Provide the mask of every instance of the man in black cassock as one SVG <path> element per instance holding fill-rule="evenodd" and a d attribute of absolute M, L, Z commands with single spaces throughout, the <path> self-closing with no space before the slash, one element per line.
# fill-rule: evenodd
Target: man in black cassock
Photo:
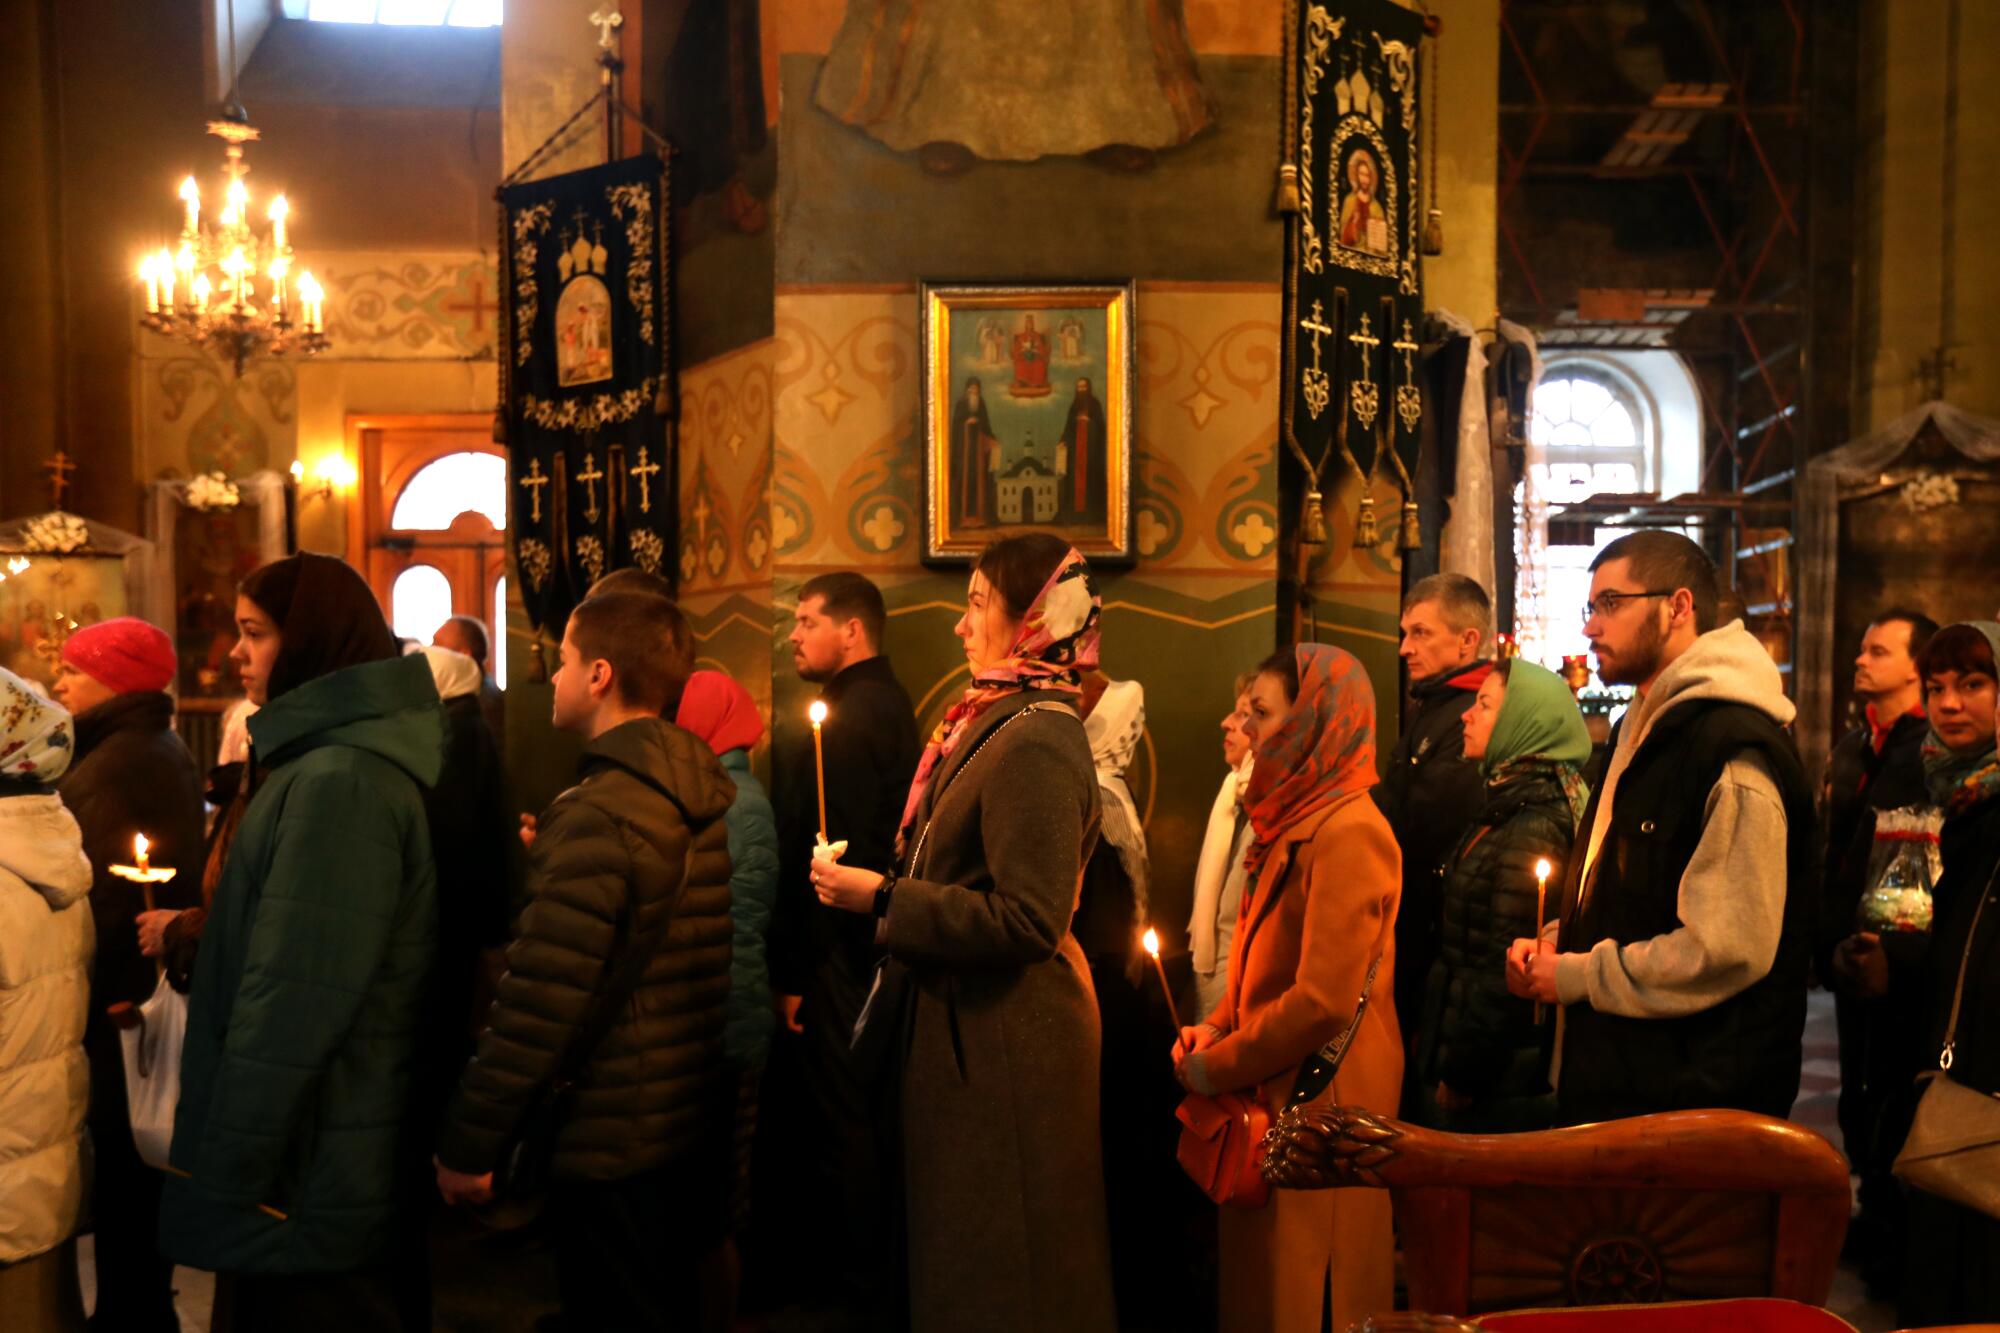
<path fill-rule="evenodd" d="M 811 888 L 808 872 L 820 820 L 812 743 L 808 733 L 774 756 L 781 876 L 770 935 L 770 970 L 814 1120 L 797 1135 L 808 1154 L 799 1164 L 812 1187 L 799 1195 L 809 1241 L 793 1253 L 814 1256 L 824 1271 L 810 1275 L 806 1293 L 835 1299 L 863 1327 L 891 1327 L 898 1300 L 891 1227 L 897 1178 L 882 1093 L 852 1051 L 853 1026 L 871 987 L 878 958 L 873 919 L 822 906 Z M 911 699 L 879 649 L 887 617 L 879 588 L 857 573 L 819 574 L 802 587 L 791 639 L 794 665 L 804 679 L 819 684 L 828 712 L 823 731 L 827 840 L 848 843 L 842 864 L 885 873 L 893 866 L 896 834 L 921 750 Z"/>
<path fill-rule="evenodd" d="M 1067 472 L 1059 488 L 1059 513 L 1074 521 L 1097 521 L 1104 515 L 1106 500 L 1106 474 L 1107 462 L 1105 414 L 1101 401 L 1094 395 L 1089 378 L 1078 378 L 1060 441 L 1066 461 Z"/>

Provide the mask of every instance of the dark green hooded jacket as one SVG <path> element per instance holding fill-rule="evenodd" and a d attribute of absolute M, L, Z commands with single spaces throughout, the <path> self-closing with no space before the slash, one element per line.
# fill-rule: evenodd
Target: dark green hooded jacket
<path fill-rule="evenodd" d="M 409 1198 L 430 1145 L 409 1113 L 413 1065 L 437 943 L 435 876 L 422 793 L 440 774 L 445 736 L 443 712 L 425 659 L 413 656 L 348 667 L 308 681 L 272 700 L 249 724 L 260 780 L 242 821 L 208 915 L 192 985 L 171 1162 L 161 1209 L 161 1251 L 179 1263 L 210 1270 L 260 1273 L 343 1272 L 383 1262 L 405 1238 L 396 1224 L 422 1215 Z"/>

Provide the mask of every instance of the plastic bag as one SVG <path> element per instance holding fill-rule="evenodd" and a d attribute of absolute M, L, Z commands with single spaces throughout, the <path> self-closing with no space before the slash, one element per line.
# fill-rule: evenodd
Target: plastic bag
<path fill-rule="evenodd" d="M 1862 895 L 1857 913 L 1859 930 L 1872 933 L 1929 933 L 1933 914 L 1932 891 L 1942 869 L 1939 836 L 1944 813 L 1935 807 L 1924 805 L 1881 811 L 1877 816 L 1870 862 L 1869 886 Z"/>
<path fill-rule="evenodd" d="M 180 1062 L 187 1017 L 187 999 L 162 976 L 153 995 L 130 1012 L 137 1018 L 120 1032 L 131 1126 L 139 1157 L 150 1166 L 166 1171 L 180 1087 Z"/>

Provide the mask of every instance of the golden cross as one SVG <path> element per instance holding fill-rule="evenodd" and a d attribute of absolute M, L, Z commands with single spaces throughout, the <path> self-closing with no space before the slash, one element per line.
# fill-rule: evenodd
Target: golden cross
<path fill-rule="evenodd" d="M 1402 352 L 1404 361 L 1404 377 L 1406 384 L 1413 378 L 1412 357 L 1419 350 L 1419 345 L 1412 340 L 1411 322 L 1404 319 L 1402 327 L 1402 338 L 1391 344 L 1393 350 Z"/>
<path fill-rule="evenodd" d="M 608 51 L 612 50 L 616 43 L 615 32 L 623 23 L 622 14 L 614 8 L 608 14 L 601 10 L 593 13 L 588 21 L 599 29 L 600 34 L 598 43 L 601 49 Z"/>
<path fill-rule="evenodd" d="M 1371 335 L 1369 315 L 1365 312 L 1360 315 L 1358 331 L 1349 335 L 1349 341 L 1365 349 L 1361 357 L 1362 383 L 1372 382 L 1371 365 L 1371 356 L 1373 349 L 1379 345 L 1381 340 Z"/>
<path fill-rule="evenodd" d="M 1315 298 L 1310 319 L 1300 320 L 1300 327 L 1312 333 L 1312 349 L 1314 353 L 1313 370 L 1319 370 L 1321 365 L 1321 351 L 1320 340 L 1322 336 L 1330 336 L 1335 331 L 1323 321 L 1323 302 Z"/>
<path fill-rule="evenodd" d="M 587 498 L 585 516 L 589 522 L 594 523 L 598 520 L 600 513 L 597 501 L 595 484 L 606 475 L 597 468 L 594 457 L 594 451 L 587 451 L 585 458 L 585 468 L 577 473 L 575 480 L 585 485 Z"/>
<path fill-rule="evenodd" d="M 706 522 L 713 512 L 707 501 L 706 493 L 698 494 L 696 502 L 691 511 L 692 515 L 697 519 L 698 542 L 705 541 L 706 527 Z"/>
<path fill-rule="evenodd" d="M 641 490 L 641 513 L 650 513 L 650 495 L 649 486 L 652 476 L 661 471 L 660 465 L 648 461 L 648 447 L 642 444 L 638 450 L 638 464 L 628 469 L 628 474 L 638 478 Z"/>
<path fill-rule="evenodd" d="M 531 501 L 531 522 L 538 524 L 541 522 L 540 506 L 541 500 L 541 490 L 549 484 L 549 477 L 542 473 L 538 459 L 531 459 L 529 473 L 518 481 L 518 485 L 529 490 Z"/>
<path fill-rule="evenodd" d="M 45 465 L 45 470 L 49 473 L 52 491 L 52 507 L 57 510 L 63 510 L 67 492 L 70 488 L 69 474 L 76 470 L 76 464 L 68 458 L 66 451 L 60 447 Z"/>

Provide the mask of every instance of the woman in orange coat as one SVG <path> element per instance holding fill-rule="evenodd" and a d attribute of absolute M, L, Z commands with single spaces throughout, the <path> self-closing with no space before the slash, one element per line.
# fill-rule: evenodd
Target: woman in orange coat
<path fill-rule="evenodd" d="M 1245 800 L 1255 832 L 1249 862 L 1253 886 L 1241 905 L 1224 1001 L 1202 1025 L 1184 1031 L 1175 1066 L 1184 1086 L 1209 1095 L 1256 1090 L 1275 1116 L 1290 1099 L 1302 1062 L 1349 1027 L 1372 962 L 1381 959 L 1366 1011 L 1337 1076 L 1315 1101 L 1364 1107 L 1387 1117 L 1397 1113 L 1403 1050 L 1393 1006 L 1393 928 L 1401 885 L 1400 854 L 1392 833 L 1367 793 L 1376 781 L 1373 691 L 1364 668 L 1348 653 L 1326 645 L 1303 645 L 1263 662 L 1251 688 L 1249 723 L 1256 762 Z M 1326 1307 L 1334 1329 L 1394 1307 L 1391 1198 L 1381 1189 L 1346 1188 L 1321 1191 L 1274 1190 L 1262 1209 L 1223 1208 L 1220 1229 L 1220 1330 L 1318 1333 Z"/>

